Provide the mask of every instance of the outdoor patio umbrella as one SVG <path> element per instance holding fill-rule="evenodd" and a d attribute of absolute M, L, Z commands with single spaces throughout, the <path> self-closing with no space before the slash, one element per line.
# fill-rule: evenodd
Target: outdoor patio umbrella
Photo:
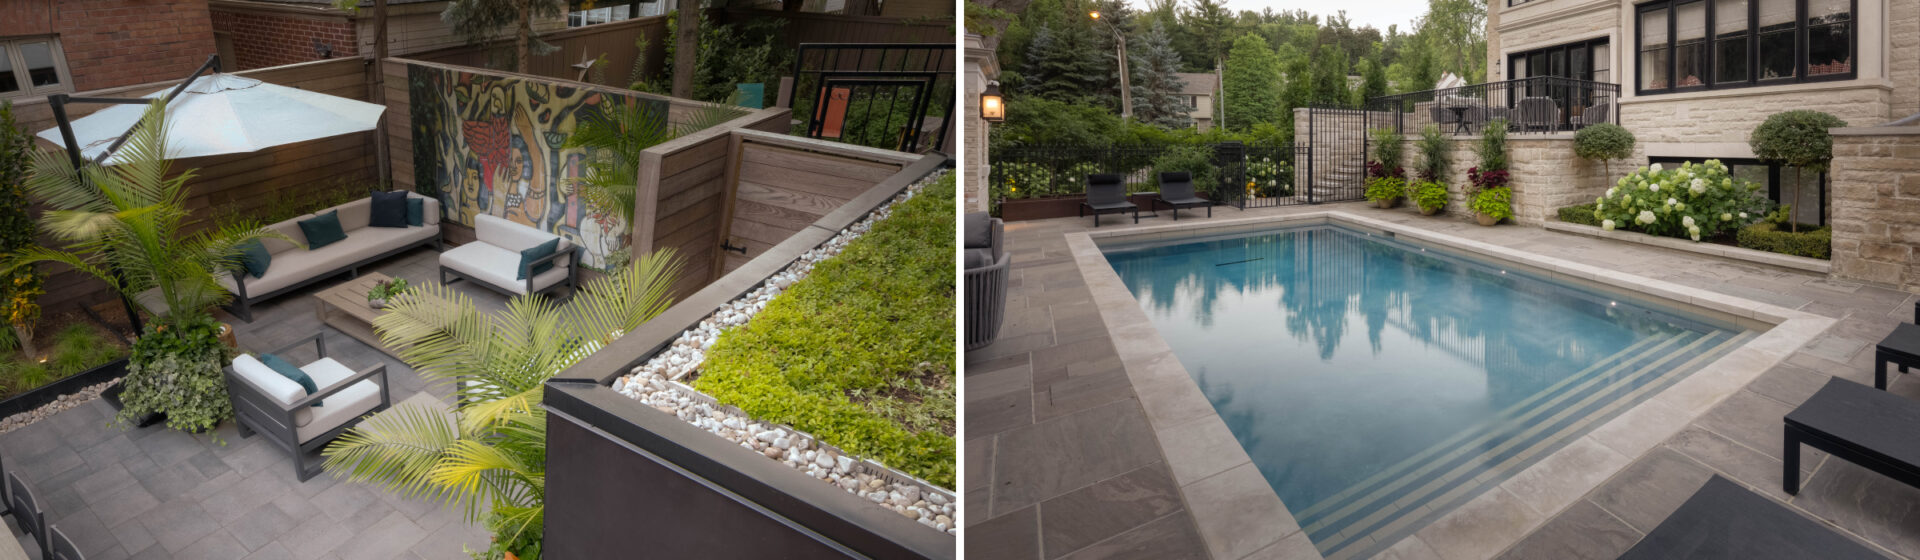
<path fill-rule="evenodd" d="M 374 129 L 385 106 L 272 84 L 250 78 L 214 72 L 195 80 L 168 105 L 167 158 L 174 159 L 251 152 L 264 148 Z M 134 103 L 111 106 L 72 122 L 73 131 L 84 158 L 94 160 L 137 122 L 145 108 Z M 38 132 L 39 137 L 64 146 L 58 127 Z M 171 89 L 145 95 L 154 99 L 164 98 Z M 118 152 L 104 164 L 119 164 Z"/>

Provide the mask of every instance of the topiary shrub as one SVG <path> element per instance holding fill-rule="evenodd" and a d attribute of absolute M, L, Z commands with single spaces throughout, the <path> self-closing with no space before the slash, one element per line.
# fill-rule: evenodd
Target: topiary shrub
<path fill-rule="evenodd" d="M 1734 230 L 1759 219 L 1771 203 L 1759 194 L 1760 186 L 1751 182 L 1733 179 L 1727 166 L 1716 160 L 1709 160 L 1701 164 L 1687 163 L 1672 169 L 1653 164 L 1623 178 L 1596 200 L 1595 215 L 1603 229 L 1625 228 L 1655 235 L 1690 238 L 1695 241 Z"/>
<path fill-rule="evenodd" d="M 1847 126 L 1846 122 L 1827 113 L 1809 110 L 1792 110 L 1771 115 L 1751 133 L 1749 140 L 1750 147 L 1757 158 L 1765 162 L 1794 167 L 1796 175 L 1803 171 L 1825 172 L 1832 158 L 1832 140 L 1828 129 Z M 1799 185 L 1805 182 L 1796 180 L 1789 200 L 1799 200 Z M 1790 231 L 1797 231 L 1797 225 L 1788 220 Z"/>
<path fill-rule="evenodd" d="M 1594 226 L 1600 226 L 1600 221 L 1595 216 L 1596 203 L 1588 203 L 1561 208 L 1557 211 L 1558 217 L 1563 222 Z"/>
<path fill-rule="evenodd" d="M 1830 259 L 1832 242 L 1830 228 L 1823 227 L 1805 232 L 1780 231 L 1775 223 L 1762 221 L 1739 229 L 1736 235 L 1736 242 L 1739 247 L 1783 254 L 1821 259 Z"/>
<path fill-rule="evenodd" d="M 1609 164 L 1613 160 L 1623 160 L 1631 157 L 1636 140 L 1631 132 L 1620 126 L 1610 123 L 1602 123 L 1584 127 L 1575 133 L 1574 144 L 1576 156 L 1585 159 L 1602 161 L 1606 177 L 1612 177 Z"/>

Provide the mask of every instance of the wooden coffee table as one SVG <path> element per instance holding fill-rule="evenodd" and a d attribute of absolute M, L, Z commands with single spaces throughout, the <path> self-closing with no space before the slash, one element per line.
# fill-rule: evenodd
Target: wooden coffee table
<path fill-rule="evenodd" d="M 392 279 L 382 273 L 365 273 L 355 278 L 314 294 L 316 317 L 323 323 L 345 334 L 396 357 L 398 348 L 389 347 L 383 343 L 371 324 L 374 319 L 388 311 L 374 309 L 369 306 L 366 297 L 376 284 Z"/>

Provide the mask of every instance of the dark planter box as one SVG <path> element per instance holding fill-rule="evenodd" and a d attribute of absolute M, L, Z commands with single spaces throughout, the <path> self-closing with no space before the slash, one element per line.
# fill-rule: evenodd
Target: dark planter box
<path fill-rule="evenodd" d="M 123 358 L 66 377 L 48 384 L 17 395 L 0 402 L 0 419 L 30 411 L 56 401 L 59 397 L 76 393 L 82 389 L 125 376 L 129 359 Z M 118 389 L 118 385 L 108 390 Z"/>
<path fill-rule="evenodd" d="M 121 384 L 110 388 L 102 393 L 102 398 L 108 402 L 116 411 L 122 410 L 124 405 L 118 396 L 125 390 L 125 385 Z M 159 413 L 150 413 L 141 417 L 134 423 L 137 428 L 145 428 L 159 423 L 165 420 L 166 415 Z"/>
<path fill-rule="evenodd" d="M 1000 204 L 1001 218 L 1008 222 L 1066 217 L 1073 217 L 1079 214 L 1081 204 L 1085 202 L 1085 195 L 1070 195 L 1055 197 L 1004 200 Z"/>

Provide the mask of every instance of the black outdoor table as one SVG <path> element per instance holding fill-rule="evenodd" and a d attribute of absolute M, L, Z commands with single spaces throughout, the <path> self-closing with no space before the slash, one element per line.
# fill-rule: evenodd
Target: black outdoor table
<path fill-rule="evenodd" d="M 1784 417 L 1783 484 L 1786 494 L 1798 494 L 1800 478 L 1800 444 L 1805 444 L 1912 486 L 1920 487 L 1920 436 L 1920 402 L 1838 378 L 1831 378 L 1818 392 Z"/>
<path fill-rule="evenodd" d="M 1470 129 L 1464 115 L 1471 109 L 1466 106 L 1451 106 L 1446 108 L 1454 114 L 1456 121 L 1456 134 L 1465 133 L 1469 133 Z"/>
<path fill-rule="evenodd" d="M 1875 388 L 1884 390 L 1888 385 L 1886 365 L 1889 361 L 1897 364 L 1900 372 L 1907 373 L 1910 366 L 1920 366 L 1920 325 L 1901 323 L 1890 334 L 1877 344 L 1875 352 Z"/>
<path fill-rule="evenodd" d="M 1775 559 L 1881 559 L 1885 557 L 1821 524 L 1716 474 L 1635 546 L 1622 555 L 1620 559 L 1729 559 L 1752 560 Z"/>

